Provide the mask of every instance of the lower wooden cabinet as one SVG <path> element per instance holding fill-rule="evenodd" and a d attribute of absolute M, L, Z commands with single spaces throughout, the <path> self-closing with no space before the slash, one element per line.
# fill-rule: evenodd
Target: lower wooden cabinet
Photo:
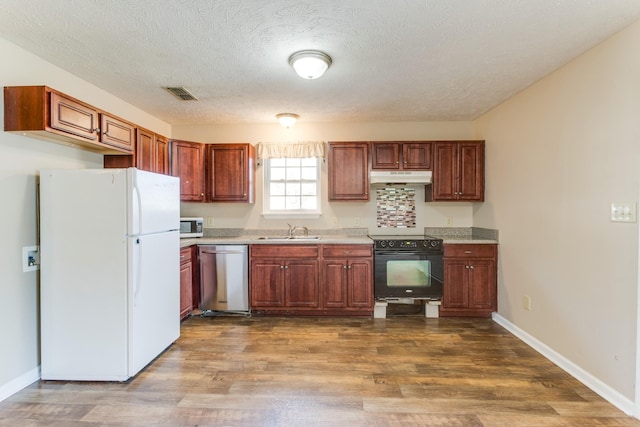
<path fill-rule="evenodd" d="M 251 309 L 254 314 L 336 315 L 351 315 L 370 316 L 373 310 L 373 258 L 371 245 L 250 245 L 250 300 Z"/>
<path fill-rule="evenodd" d="M 490 317 L 492 312 L 497 311 L 497 245 L 491 244 L 444 244 L 444 289 L 442 303 L 440 310 L 440 316 Z"/>
<path fill-rule="evenodd" d="M 373 306 L 373 287 L 372 283 L 373 271 L 372 246 L 366 245 L 326 245 L 322 247 L 323 260 L 322 265 L 323 282 L 322 302 L 324 307 L 335 309 L 360 309 L 371 310 Z"/>
<path fill-rule="evenodd" d="M 195 262 L 194 255 L 196 246 L 188 246 L 180 249 L 180 319 L 183 319 L 189 315 L 193 309 L 193 280 L 195 276 Z"/>

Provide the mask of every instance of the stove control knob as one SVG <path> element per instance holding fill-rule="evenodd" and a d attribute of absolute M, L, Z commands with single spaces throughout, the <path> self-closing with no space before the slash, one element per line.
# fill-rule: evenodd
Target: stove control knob
<path fill-rule="evenodd" d="M 391 247 L 395 246 L 395 242 L 393 241 L 389 241 L 389 247 Z"/>
<path fill-rule="evenodd" d="M 386 242 L 384 241 L 379 241 L 378 243 L 380 247 L 384 248 L 385 246 L 386 248 Z"/>
<path fill-rule="evenodd" d="M 439 246 L 439 241 L 434 241 L 436 240 L 430 242 L 430 243 L 432 247 L 436 247 Z"/>

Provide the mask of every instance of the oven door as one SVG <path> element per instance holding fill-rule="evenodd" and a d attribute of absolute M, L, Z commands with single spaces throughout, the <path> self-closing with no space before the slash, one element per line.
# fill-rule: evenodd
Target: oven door
<path fill-rule="evenodd" d="M 379 299 L 391 297 L 408 298 L 426 298 L 441 299 L 443 291 L 443 254 L 430 254 L 410 252 L 392 251 L 387 252 L 381 251 L 376 251 L 374 257 L 374 283 L 375 297 Z"/>

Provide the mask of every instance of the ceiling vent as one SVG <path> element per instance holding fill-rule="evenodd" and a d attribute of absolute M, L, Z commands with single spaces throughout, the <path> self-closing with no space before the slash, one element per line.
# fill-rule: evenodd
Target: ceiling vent
<path fill-rule="evenodd" d="M 186 88 L 182 87 L 166 87 L 165 89 L 179 99 L 183 101 L 191 101 L 198 100 L 194 95 L 189 92 Z"/>

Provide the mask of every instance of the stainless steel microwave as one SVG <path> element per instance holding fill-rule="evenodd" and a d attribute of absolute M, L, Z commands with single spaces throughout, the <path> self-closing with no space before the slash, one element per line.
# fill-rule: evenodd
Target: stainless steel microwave
<path fill-rule="evenodd" d="M 199 217 L 181 217 L 180 220 L 180 237 L 182 238 L 203 237 L 203 218 Z"/>

